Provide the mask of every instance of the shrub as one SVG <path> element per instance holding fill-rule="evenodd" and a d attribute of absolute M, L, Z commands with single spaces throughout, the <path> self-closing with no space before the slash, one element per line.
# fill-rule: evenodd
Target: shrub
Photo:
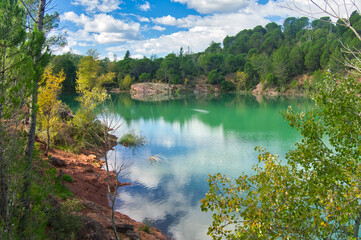
<path fill-rule="evenodd" d="M 126 75 L 124 79 L 120 81 L 119 86 L 120 89 L 123 90 L 129 90 L 133 81 L 133 80 L 129 74 L 127 75 Z"/>
<path fill-rule="evenodd" d="M 133 132 L 135 131 L 132 131 L 124 135 L 119 139 L 119 143 L 126 147 L 139 147 L 144 146 L 147 142 L 147 140 L 143 137 Z"/>
<path fill-rule="evenodd" d="M 229 81 L 223 81 L 221 84 L 221 89 L 224 91 L 232 91 L 236 89 L 236 88 L 233 82 Z"/>
<path fill-rule="evenodd" d="M 72 214 L 72 212 L 80 211 L 81 205 L 78 200 L 69 199 L 60 207 L 52 207 L 48 214 L 49 221 L 48 219 L 48 225 L 49 229 L 48 234 L 51 239 L 72 239 L 76 232 L 80 230 L 81 226 L 82 226 L 81 217 Z"/>
<path fill-rule="evenodd" d="M 218 84 L 224 81 L 224 77 L 216 70 L 211 70 L 213 71 L 209 72 L 207 82 L 213 84 Z"/>
<path fill-rule="evenodd" d="M 139 77 L 139 81 L 142 82 L 147 82 L 152 80 L 152 77 L 150 73 L 142 73 Z"/>

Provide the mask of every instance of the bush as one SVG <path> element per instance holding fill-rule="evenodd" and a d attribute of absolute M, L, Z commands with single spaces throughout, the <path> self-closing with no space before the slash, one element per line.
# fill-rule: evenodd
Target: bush
<path fill-rule="evenodd" d="M 124 79 L 120 81 L 119 86 L 120 89 L 123 90 L 129 90 L 133 81 L 133 80 L 129 74 L 127 75 L 126 75 Z"/>
<path fill-rule="evenodd" d="M 209 72 L 207 82 L 211 84 L 218 84 L 224 81 L 225 78 L 216 70 L 211 70 L 213 71 Z"/>
<path fill-rule="evenodd" d="M 236 89 L 236 88 L 233 82 L 229 81 L 223 81 L 221 84 L 221 89 L 224 91 L 232 91 Z"/>
<path fill-rule="evenodd" d="M 152 77 L 150 73 L 142 73 L 139 77 L 139 81 L 142 82 L 147 82 L 152 80 Z"/>
<path fill-rule="evenodd" d="M 48 234 L 51 239 L 73 239 L 75 234 L 79 231 L 82 225 L 81 219 L 82 218 L 71 213 L 73 212 L 80 211 L 81 205 L 79 201 L 75 200 L 69 199 L 60 207 L 52 207 L 48 214 L 49 221 L 48 219 L 48 225 L 49 229 Z"/>
<path fill-rule="evenodd" d="M 132 131 L 124 135 L 119 139 L 119 143 L 126 147 L 139 147 L 144 146 L 147 142 L 147 140 L 143 137 L 134 133 L 134 131 Z"/>
<path fill-rule="evenodd" d="M 293 80 L 291 83 L 291 89 L 293 89 L 297 90 L 299 86 L 299 84 L 297 80 Z"/>
<path fill-rule="evenodd" d="M 69 182 L 73 182 L 73 180 L 71 176 L 67 174 L 64 174 L 62 178 L 64 181 Z"/>
<path fill-rule="evenodd" d="M 274 73 L 268 73 L 266 77 L 267 86 L 268 85 L 272 85 L 276 84 L 276 80 L 273 74 Z"/>

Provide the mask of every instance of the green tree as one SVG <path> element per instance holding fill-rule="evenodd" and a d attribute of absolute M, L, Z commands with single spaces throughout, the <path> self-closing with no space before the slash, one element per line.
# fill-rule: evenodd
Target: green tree
<path fill-rule="evenodd" d="M 211 70 L 213 71 L 209 72 L 207 82 L 211 84 L 217 84 L 221 83 L 225 80 L 223 76 L 216 70 Z"/>
<path fill-rule="evenodd" d="M 78 99 L 83 109 L 90 113 L 94 110 L 96 106 L 104 101 L 108 96 L 108 94 L 103 86 L 104 84 L 112 82 L 115 77 L 115 73 L 100 74 L 100 61 L 98 58 L 98 53 L 94 50 L 90 50 L 87 56 L 81 59 L 78 69 L 77 74 L 77 83 L 76 90 L 80 95 Z"/>
<path fill-rule="evenodd" d="M 322 53 L 321 49 L 319 45 L 313 45 L 308 52 L 305 57 L 305 62 L 304 64 L 308 71 L 314 71 L 320 68 L 320 58 Z"/>
<path fill-rule="evenodd" d="M 290 70 L 289 55 L 289 51 L 288 47 L 283 46 L 280 48 L 274 53 L 273 58 L 273 62 L 272 64 L 274 76 L 277 78 L 279 86 L 283 86 L 289 78 L 290 76 Z"/>
<path fill-rule="evenodd" d="M 126 77 L 120 82 L 119 87 L 122 90 L 129 90 L 133 81 L 130 75 L 128 75 L 130 74 L 126 75 Z"/>
<path fill-rule="evenodd" d="M 139 78 L 139 81 L 142 82 L 147 82 L 152 80 L 152 77 L 150 73 L 142 73 Z"/>
<path fill-rule="evenodd" d="M 248 80 L 248 74 L 247 74 L 243 72 L 237 71 L 236 74 L 235 78 L 236 90 L 239 91 L 245 88 L 247 80 Z"/>
<path fill-rule="evenodd" d="M 354 239 L 358 237 L 361 217 L 360 210 L 361 189 L 359 184 L 361 180 L 360 176 L 361 168 L 360 162 L 361 156 L 358 137 L 361 132 L 361 125 L 358 113 L 361 109 L 358 95 L 361 91 L 361 84 L 352 78 L 344 79 L 338 83 L 336 76 L 329 76 L 318 86 L 318 92 L 315 96 L 315 108 L 307 113 L 294 113 L 290 107 L 283 116 L 302 134 L 303 138 L 296 146 L 296 150 L 291 150 L 287 155 L 287 163 L 282 163 L 277 157 L 262 149 L 259 156 L 259 164 L 254 166 L 255 174 L 251 176 L 242 175 L 234 181 L 220 174 L 210 176 L 209 181 L 210 190 L 202 201 L 202 211 L 214 211 L 213 223 L 208 232 L 215 239 L 225 238 L 232 239 Z M 323 141 L 328 138 L 328 145 Z"/>
<path fill-rule="evenodd" d="M 295 46 L 291 51 L 289 57 L 290 66 L 291 76 L 302 74 L 304 69 L 304 54 L 301 48 L 297 46 Z"/>
<path fill-rule="evenodd" d="M 13 122 L 15 124 L 13 113 L 18 111 L 24 104 L 24 97 L 28 96 L 28 91 L 23 91 L 29 86 L 28 81 L 24 76 L 28 76 L 21 68 L 30 65 L 30 59 L 23 55 L 20 46 L 25 42 L 26 33 L 24 28 L 25 22 L 25 13 L 17 1 L 1 1 L 0 4 L 0 195 L 0 226 L 4 226 L 0 231 L 7 231 L 11 234 L 11 222 L 15 208 L 20 207 L 15 199 L 15 195 L 20 194 L 16 189 L 12 188 L 12 170 L 16 164 L 15 157 L 17 153 L 24 154 L 21 151 L 22 148 L 14 149 L 18 147 L 17 142 L 19 139 L 8 131 L 11 126 L 6 123 Z M 0 239 L 2 235 L 0 232 Z"/>

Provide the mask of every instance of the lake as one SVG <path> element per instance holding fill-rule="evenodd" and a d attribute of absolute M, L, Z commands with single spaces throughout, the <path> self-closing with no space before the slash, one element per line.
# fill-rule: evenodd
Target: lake
<path fill-rule="evenodd" d="M 284 159 L 287 151 L 293 148 L 295 143 L 300 140 L 300 134 L 289 126 L 280 113 L 290 105 L 297 110 L 306 110 L 311 108 L 312 104 L 311 100 L 301 97 L 288 98 L 284 97 L 266 98 L 257 98 L 253 96 L 232 94 L 197 96 L 189 96 L 179 99 L 154 102 L 148 102 L 131 99 L 129 94 L 112 95 L 112 103 L 108 103 L 108 109 L 121 118 L 122 126 L 114 133 L 118 138 L 132 130 L 144 136 L 148 142 L 143 148 L 131 149 L 118 145 L 107 155 L 118 164 L 132 162 L 131 166 L 125 171 L 125 176 L 119 180 L 133 185 L 121 187 L 116 205 L 117 211 L 123 213 L 140 222 L 147 222 L 152 226 L 160 229 L 166 234 L 177 240 L 198 240 L 209 239 L 206 234 L 207 230 L 211 223 L 211 214 L 200 212 L 200 201 L 208 190 L 207 176 L 219 172 L 226 174 L 232 178 L 238 177 L 241 173 L 252 174 L 252 165 L 258 162 L 257 158 L 258 153 L 254 150 L 255 146 L 261 146 Z M 155 155 L 160 156 L 161 161 L 154 165 L 148 163 L 148 158 Z"/>

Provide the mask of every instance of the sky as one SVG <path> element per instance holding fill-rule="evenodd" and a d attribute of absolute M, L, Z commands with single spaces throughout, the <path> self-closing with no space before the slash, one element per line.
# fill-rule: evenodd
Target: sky
<path fill-rule="evenodd" d="M 226 36 L 233 36 L 243 29 L 251 29 L 258 25 L 264 26 L 271 21 L 281 24 L 286 17 L 297 16 L 297 13 L 284 7 L 284 0 L 53 0 L 53 9 L 60 14 L 60 25 L 56 33 L 67 33 L 67 46 L 56 50 L 54 54 L 61 54 L 67 52 L 85 55 L 89 49 L 96 49 L 102 58 L 107 57 L 112 60 L 115 58 L 120 61 L 129 49 L 132 58 L 154 57 L 163 57 L 170 53 L 178 53 L 181 47 L 187 52 L 198 52 L 203 51 L 213 42 L 222 42 Z M 309 0 L 294 0 L 301 3 Z"/>

